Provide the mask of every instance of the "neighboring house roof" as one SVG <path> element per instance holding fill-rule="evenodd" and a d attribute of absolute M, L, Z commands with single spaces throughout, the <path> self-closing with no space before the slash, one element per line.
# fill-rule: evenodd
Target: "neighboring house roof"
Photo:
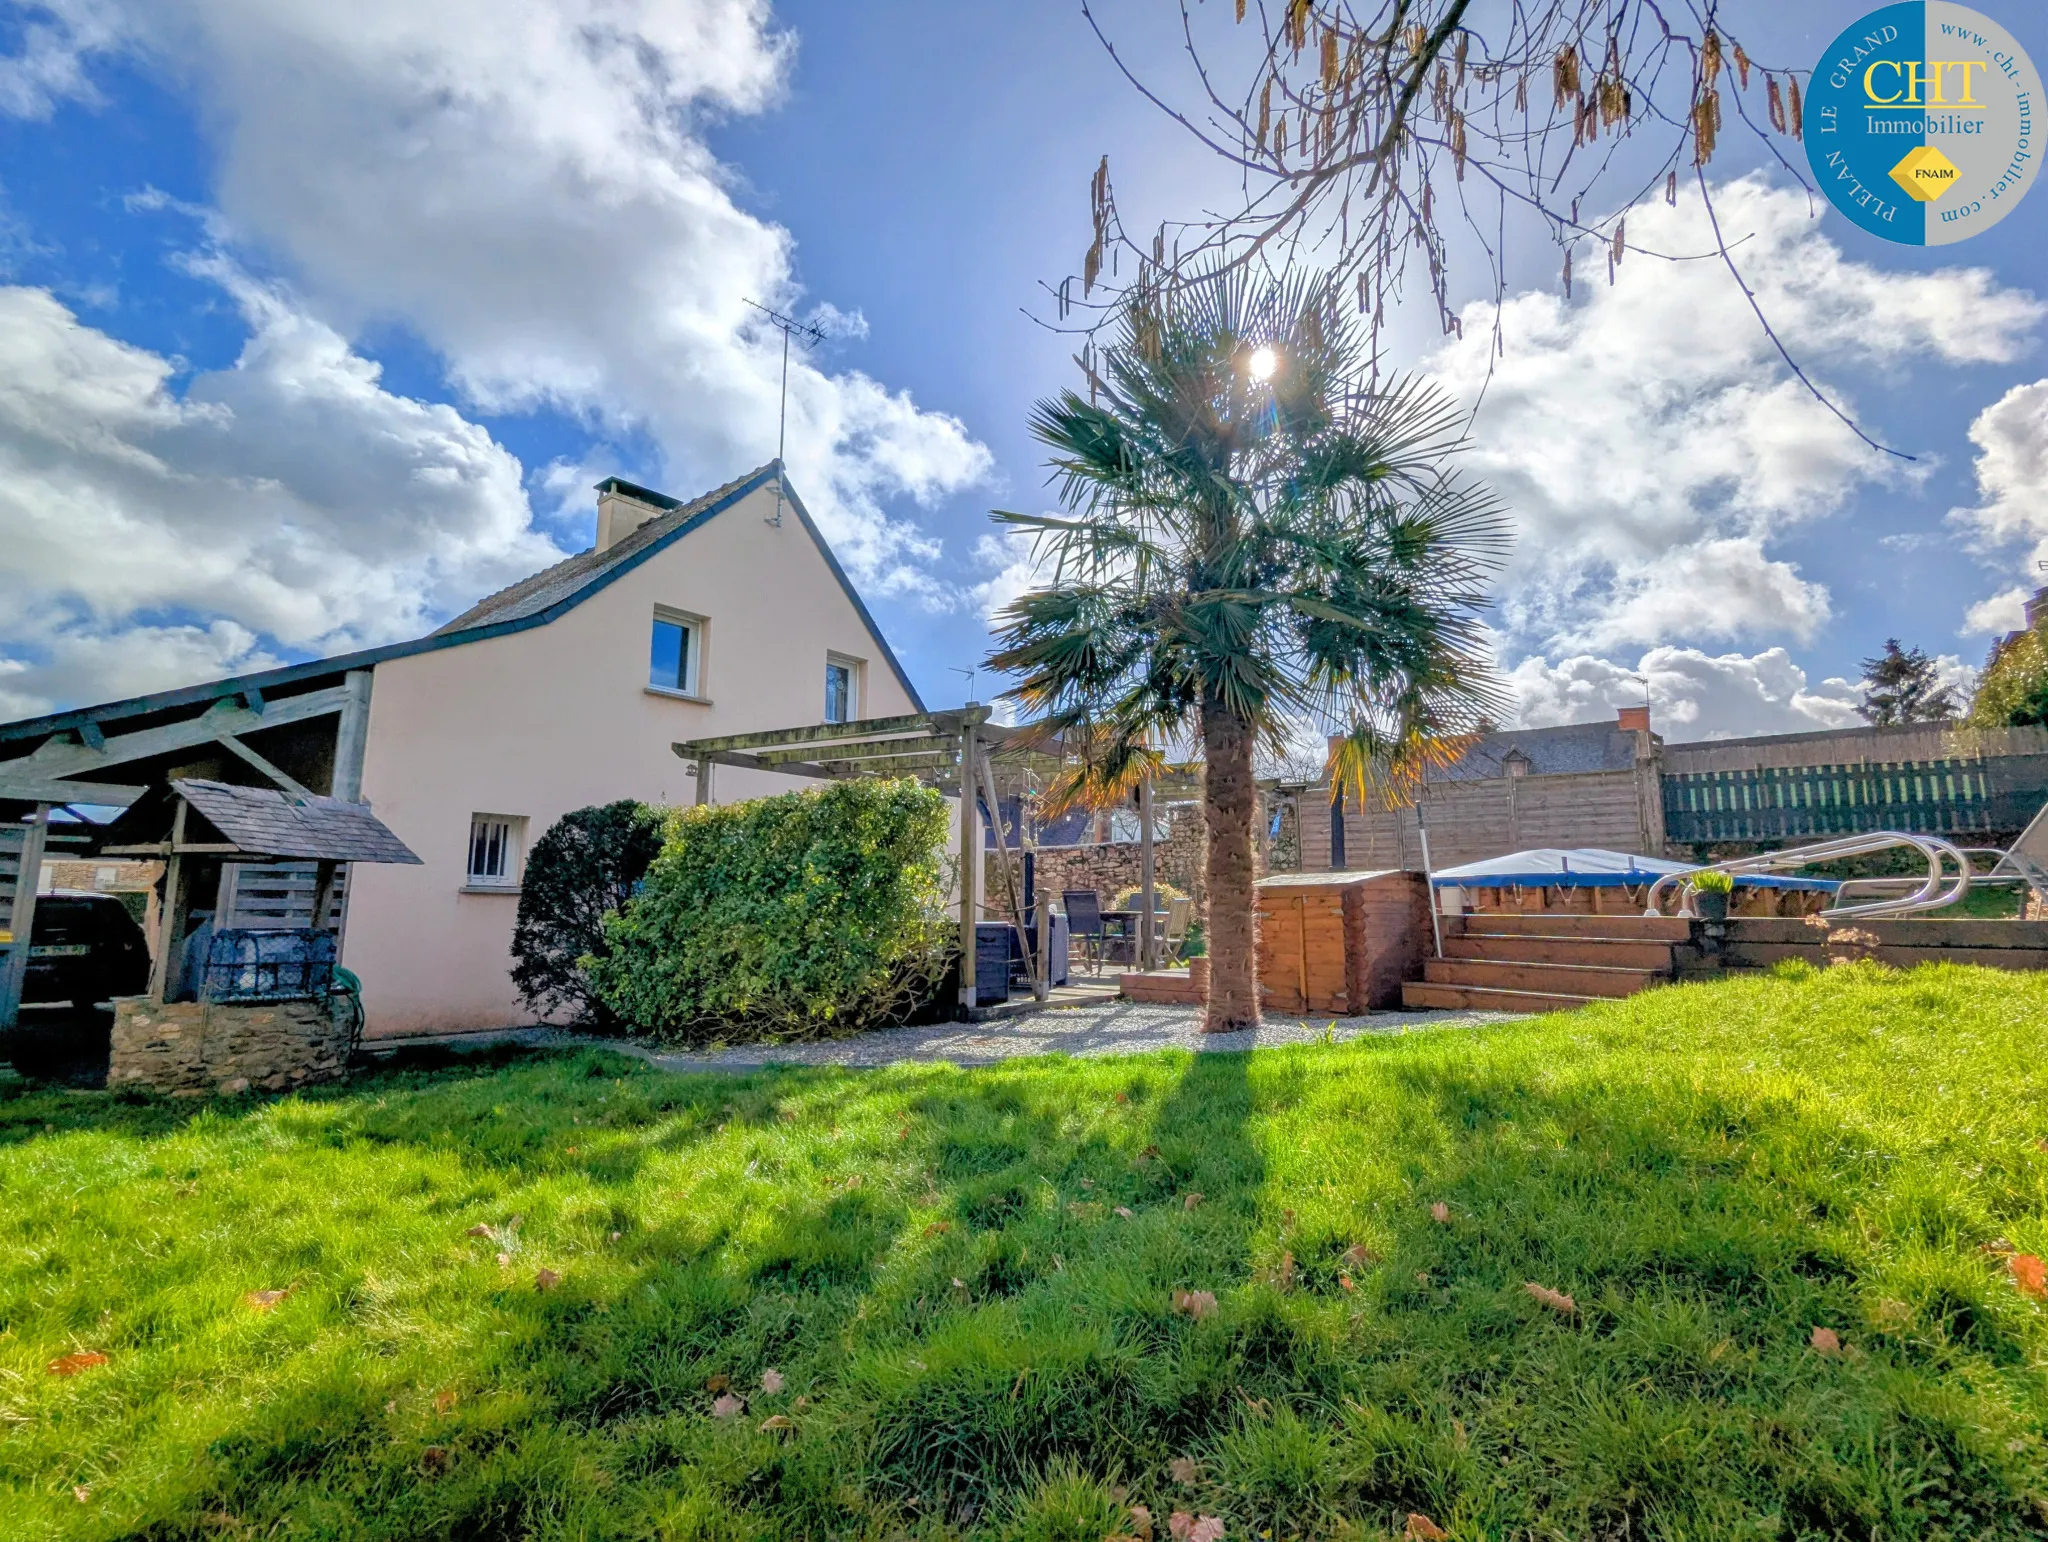
<path fill-rule="evenodd" d="M 1470 781 L 1505 777 L 1507 761 L 1517 754 L 1528 762 L 1528 774 L 1544 775 L 1626 770 L 1634 768 L 1636 757 L 1636 734 L 1609 721 L 1536 729 L 1497 732 L 1484 737 L 1452 765 L 1429 772 L 1429 781 Z"/>
<path fill-rule="evenodd" d="M 917 712 L 927 709 L 880 629 L 786 477 L 779 459 L 686 503 L 613 477 L 600 485 L 600 491 L 616 491 L 669 511 L 628 533 L 606 551 L 586 550 L 492 595 L 429 635 L 413 640 L 8 723 L 0 723 L 0 742 L 39 738 L 70 728 L 186 707 L 250 692 L 269 692 L 399 658 L 478 641 L 548 623 L 779 476 L 786 504 L 812 539 Z"/>
<path fill-rule="evenodd" d="M 296 803 L 276 789 L 233 785 L 208 780 L 176 779 L 171 787 L 244 853 L 272 858 L 421 865 L 420 859 L 364 805 L 318 796 Z"/>

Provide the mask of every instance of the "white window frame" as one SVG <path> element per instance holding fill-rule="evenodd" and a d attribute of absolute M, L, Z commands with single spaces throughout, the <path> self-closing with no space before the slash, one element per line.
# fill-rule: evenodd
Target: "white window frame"
<path fill-rule="evenodd" d="M 852 656 L 828 651 L 825 661 L 828 669 L 833 666 L 845 668 L 848 678 L 848 694 L 847 713 L 844 721 L 857 721 L 861 718 L 864 692 L 865 661 Z"/>
<path fill-rule="evenodd" d="M 664 623 L 684 628 L 687 636 L 685 677 L 681 687 L 654 684 L 650 673 L 645 680 L 645 689 L 652 694 L 676 699 L 706 701 L 704 681 L 708 650 L 708 623 L 706 617 L 664 605 L 656 605 L 653 609 L 646 636 L 650 654 L 648 667 L 651 671 L 651 645 L 653 624 Z"/>
<path fill-rule="evenodd" d="M 517 893 L 523 880 L 523 864 L 527 818 L 503 813 L 479 812 L 472 815 L 465 851 L 464 892 L 499 893 Z M 500 825 L 503 829 L 499 874 L 481 873 L 476 870 L 476 864 L 480 827 Z"/>

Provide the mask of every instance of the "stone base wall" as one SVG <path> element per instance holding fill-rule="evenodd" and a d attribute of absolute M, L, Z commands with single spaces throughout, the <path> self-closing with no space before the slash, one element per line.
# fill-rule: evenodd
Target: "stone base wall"
<path fill-rule="evenodd" d="M 339 997 L 259 1003 L 186 1002 L 158 1004 L 146 996 L 116 999 L 108 1083 L 109 1089 L 132 1086 L 178 1095 L 233 1094 L 253 1090 L 276 1092 L 336 1079 L 346 1073 L 351 1020 Z"/>

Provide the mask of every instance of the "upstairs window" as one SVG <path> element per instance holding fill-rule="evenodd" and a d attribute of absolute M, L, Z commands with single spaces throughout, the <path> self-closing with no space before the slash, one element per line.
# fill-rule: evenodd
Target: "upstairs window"
<path fill-rule="evenodd" d="M 477 814 L 472 817 L 465 882 L 471 887 L 494 888 L 516 887 L 519 881 L 519 846 L 524 820 L 512 816 Z"/>
<path fill-rule="evenodd" d="M 825 721 L 829 723 L 843 723 L 856 720 L 858 713 L 858 664 L 850 660 L 828 658 L 825 673 Z"/>
<path fill-rule="evenodd" d="M 648 686 L 654 690 L 693 696 L 699 695 L 702 647 L 702 621 L 675 612 L 657 608 L 652 624 Z"/>

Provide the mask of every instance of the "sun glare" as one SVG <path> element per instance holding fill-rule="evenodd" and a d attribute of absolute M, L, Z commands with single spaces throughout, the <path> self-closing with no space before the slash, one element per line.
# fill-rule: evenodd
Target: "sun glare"
<path fill-rule="evenodd" d="M 1269 380 L 1276 372 L 1279 361 L 1276 351 L 1269 346 L 1261 346 L 1252 353 L 1247 362 L 1248 373 L 1255 380 L 1263 382 Z"/>

